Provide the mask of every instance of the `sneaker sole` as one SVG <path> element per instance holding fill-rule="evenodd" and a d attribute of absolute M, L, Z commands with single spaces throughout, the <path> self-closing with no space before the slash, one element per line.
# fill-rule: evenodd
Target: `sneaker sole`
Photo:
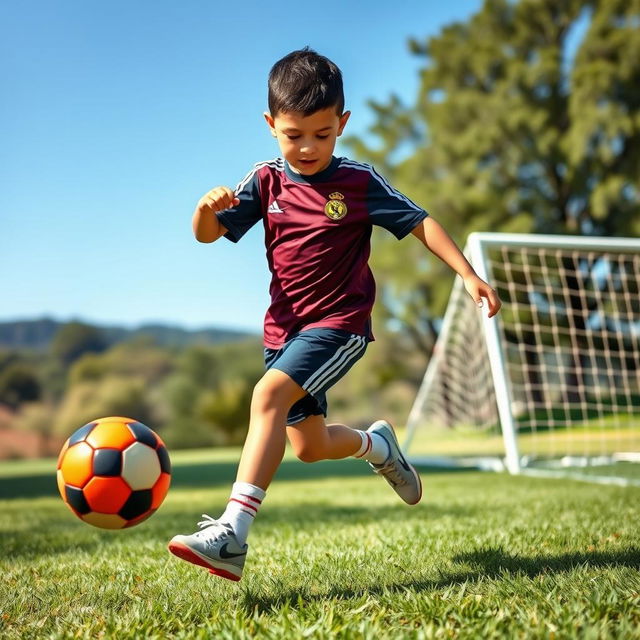
<path fill-rule="evenodd" d="M 210 573 L 232 581 L 239 581 L 242 576 L 242 570 L 227 564 L 219 563 L 218 565 L 209 559 L 206 559 L 183 543 L 172 541 L 168 545 L 168 550 L 174 555 L 181 559 L 191 563 L 208 569 Z"/>
<path fill-rule="evenodd" d="M 419 487 L 419 495 L 416 501 L 411 503 L 406 503 L 412 506 L 418 504 L 421 500 L 423 492 L 421 479 L 419 475 L 413 466 L 408 462 L 407 462 L 412 472 L 417 480 Z"/>
<path fill-rule="evenodd" d="M 400 453 L 401 457 L 408 466 L 411 472 L 418 483 L 419 493 L 417 500 L 413 502 L 408 502 L 398 494 L 405 503 L 411 506 L 418 504 L 421 500 L 423 492 L 421 478 L 411 463 L 407 461 L 403 454 L 396 437 L 395 431 L 390 423 L 386 421 L 378 421 L 382 424 L 389 428 L 395 446 Z M 375 430 L 372 432 L 378 433 L 384 437 L 386 437 Z M 377 423 L 374 423 L 373 427 Z"/>
<path fill-rule="evenodd" d="M 419 494 L 417 500 L 413 502 L 408 502 L 403 499 L 407 505 L 412 506 L 418 504 L 421 500 L 423 491 L 422 488 L 422 484 L 421 479 L 419 475 L 413 466 L 405 459 L 406 464 L 408 465 L 412 473 L 417 481 L 419 490 Z"/>

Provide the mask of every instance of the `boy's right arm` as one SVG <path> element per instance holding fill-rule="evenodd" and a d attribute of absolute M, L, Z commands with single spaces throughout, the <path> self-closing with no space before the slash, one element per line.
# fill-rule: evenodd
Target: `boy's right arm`
<path fill-rule="evenodd" d="M 199 201 L 194 212 L 192 220 L 192 226 L 195 237 L 199 242 L 208 243 L 212 243 L 227 233 L 227 229 L 220 223 L 216 213 L 238 205 L 240 201 L 229 187 L 220 186 L 213 189 L 203 196 Z"/>

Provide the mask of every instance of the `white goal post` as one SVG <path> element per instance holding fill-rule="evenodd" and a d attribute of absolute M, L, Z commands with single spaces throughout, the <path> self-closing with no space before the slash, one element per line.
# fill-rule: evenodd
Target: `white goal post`
<path fill-rule="evenodd" d="M 520 473 L 562 475 L 621 484 L 640 484 L 640 445 L 640 239 L 524 234 L 474 233 L 469 236 L 465 253 L 479 276 L 496 288 L 504 304 L 498 316 L 488 320 L 486 306 L 479 310 L 464 289 L 461 278 L 456 279 L 434 351 L 407 421 L 407 436 L 404 445 L 409 457 L 417 463 L 468 465 Z"/>

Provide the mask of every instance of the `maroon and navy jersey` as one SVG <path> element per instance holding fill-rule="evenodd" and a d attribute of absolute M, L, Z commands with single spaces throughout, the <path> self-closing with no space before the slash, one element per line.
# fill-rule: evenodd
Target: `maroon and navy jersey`
<path fill-rule="evenodd" d="M 259 220 L 263 220 L 267 258 L 272 277 L 270 287 L 271 303 L 264 322 L 264 345 L 279 349 L 291 335 L 303 330 L 319 327 L 341 329 L 373 339 L 370 318 L 375 296 L 375 282 L 368 263 L 372 225 L 382 226 L 401 239 L 429 214 L 396 190 L 369 165 L 342 158 L 334 158 L 325 170 L 309 177 L 294 173 L 282 158 L 256 164 L 235 190 L 240 205 L 216 214 L 228 232 L 224 236 L 235 243 Z"/>

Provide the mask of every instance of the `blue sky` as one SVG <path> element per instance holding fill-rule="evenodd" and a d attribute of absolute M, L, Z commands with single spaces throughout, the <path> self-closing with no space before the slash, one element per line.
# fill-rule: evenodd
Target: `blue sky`
<path fill-rule="evenodd" d="M 380 2 L 326 1 L 322 3 L 166 1 L 25 1 L 0 4 L 0 218 L 0 321 L 47 316 L 129 326 L 158 321 L 187 327 L 224 326 L 260 331 L 268 300 L 268 274 L 259 224 L 236 246 L 223 239 L 212 245 L 196 243 L 189 220 L 200 195 L 221 183 L 234 187 L 256 161 L 277 157 L 278 150 L 263 121 L 267 73 L 274 62 L 290 51 L 308 45 L 334 60 L 343 70 L 347 107 L 353 112 L 346 133 L 363 135 L 372 121 L 367 99 L 385 100 L 392 91 L 410 103 L 417 89 L 419 61 L 408 52 L 408 37 L 426 38 L 451 21 L 465 19 L 480 8 L 480 0 Z"/>

